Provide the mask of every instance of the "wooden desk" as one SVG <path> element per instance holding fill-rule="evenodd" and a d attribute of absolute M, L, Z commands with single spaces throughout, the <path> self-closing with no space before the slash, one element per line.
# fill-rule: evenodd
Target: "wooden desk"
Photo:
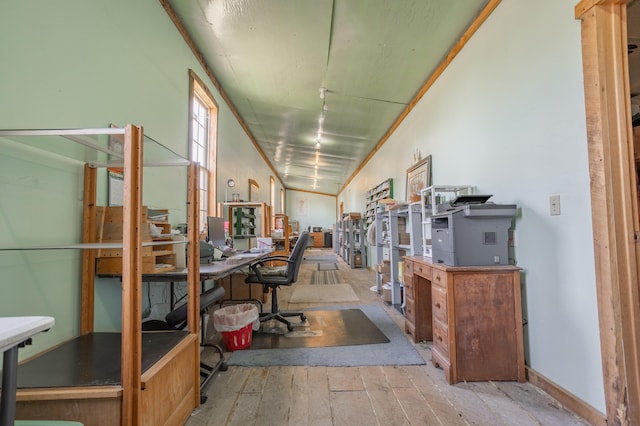
<path fill-rule="evenodd" d="M 413 336 L 414 341 L 433 340 L 432 362 L 443 369 L 449 384 L 465 381 L 508 380 L 525 381 L 521 296 L 520 291 L 520 268 L 513 266 L 481 266 L 453 267 L 432 263 L 430 258 L 418 256 L 405 257 L 404 277 L 406 301 L 405 331 Z"/>
<path fill-rule="evenodd" d="M 262 252 L 250 253 L 239 253 L 229 258 L 208 263 L 201 263 L 199 267 L 200 281 L 210 280 L 216 280 L 222 278 L 235 272 L 262 258 L 266 257 L 272 254 L 271 250 Z M 150 274 L 143 274 L 142 280 L 154 282 L 174 282 L 185 281 L 187 278 L 187 268 L 172 271 Z M 118 277 L 118 275 L 99 275 L 103 277 Z"/>

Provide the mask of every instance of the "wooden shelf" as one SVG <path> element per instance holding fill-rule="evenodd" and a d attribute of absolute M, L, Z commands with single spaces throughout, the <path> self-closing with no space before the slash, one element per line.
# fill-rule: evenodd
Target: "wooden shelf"
<path fill-rule="evenodd" d="M 158 261 L 159 269 L 164 269 L 166 259 L 173 255 L 169 246 L 185 242 L 156 241 L 144 232 L 145 210 L 141 204 L 143 190 L 139 184 L 145 166 L 188 166 L 186 198 L 189 241 L 198 241 L 198 165 L 183 158 L 143 134 L 142 127 L 127 124 L 126 128 L 0 131 L 0 137 L 9 144 L 24 145 L 54 154 L 46 156 L 51 161 L 69 165 L 67 158 L 84 164 L 84 179 L 82 241 L 74 242 L 35 244 L 20 244 L 0 250 L 41 250 L 82 249 L 81 286 L 78 339 L 94 335 L 94 323 L 96 263 L 98 253 L 128 253 L 126 257 L 114 257 L 114 261 L 120 264 L 122 293 L 122 329 L 110 344 L 98 343 L 96 347 L 84 345 L 74 355 L 90 360 L 94 368 L 107 370 L 107 363 L 98 360 L 107 355 L 109 362 L 118 364 L 119 370 L 110 372 L 116 384 L 86 383 L 73 387 L 58 387 L 47 383 L 45 375 L 39 372 L 30 387 L 17 390 L 17 411 L 22 419 L 63 418 L 73 412 L 74 419 L 86 424 L 128 425 L 133 424 L 161 424 L 170 419 L 182 425 L 199 403 L 199 278 L 197 244 L 188 244 L 190 262 L 187 280 L 187 327 L 183 337 L 167 344 L 150 364 L 142 358 L 142 353 L 148 354 L 142 332 L 142 273 L 146 258 Z M 106 232 L 97 214 L 103 207 L 97 206 L 98 178 L 96 167 L 118 167 L 122 169 L 127 190 L 123 195 L 123 210 L 129 213 Z M 19 367 L 28 369 L 32 363 L 44 362 L 48 366 L 42 370 L 54 374 L 58 372 L 47 359 L 57 349 L 52 349 L 31 358 Z M 88 370 L 70 360 L 70 377 L 83 378 Z M 51 284 L 55 284 L 55 277 L 51 277 Z"/>

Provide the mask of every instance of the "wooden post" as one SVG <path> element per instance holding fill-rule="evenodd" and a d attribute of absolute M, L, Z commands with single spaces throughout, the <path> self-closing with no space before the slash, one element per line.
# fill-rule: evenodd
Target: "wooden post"
<path fill-rule="evenodd" d="M 95 282 L 95 263 L 96 255 L 94 249 L 82 250 L 81 305 L 80 332 L 81 336 L 92 332 L 94 328 L 94 304 Z M 82 243 L 95 242 L 96 226 L 96 197 L 97 173 L 96 169 L 85 163 L 84 168 L 83 214 Z"/>
<path fill-rule="evenodd" d="M 187 258 L 188 278 L 188 297 L 187 301 L 188 313 L 187 321 L 189 332 L 198 335 L 200 332 L 200 278 L 199 269 L 200 255 L 199 242 L 200 238 L 199 233 L 200 226 L 199 221 L 199 188 L 198 184 L 199 170 L 199 163 L 192 162 L 188 169 L 187 209 L 188 237 L 189 244 Z M 197 347 L 194 355 L 195 359 L 194 380 L 197 385 L 200 381 L 200 352 Z M 200 406 L 200 388 L 196 385 L 194 406 Z"/>
<path fill-rule="evenodd" d="M 124 162 L 123 236 L 122 303 L 122 340 L 121 369 L 123 393 L 122 398 L 122 425 L 138 425 L 142 423 L 141 391 L 142 319 L 141 304 L 142 258 L 141 254 L 142 232 L 142 188 L 143 128 L 127 125 L 125 129 Z"/>
<path fill-rule="evenodd" d="M 640 374 L 639 370 L 640 316 L 640 301 L 638 285 L 638 249 L 639 221 L 633 162 L 633 141 L 631 129 L 630 97 L 626 41 L 626 0 L 583 0 L 575 8 L 576 17 L 582 20 L 582 46 L 589 162 L 591 185 L 591 197 L 596 278 L 607 425 L 640 424 Z"/>

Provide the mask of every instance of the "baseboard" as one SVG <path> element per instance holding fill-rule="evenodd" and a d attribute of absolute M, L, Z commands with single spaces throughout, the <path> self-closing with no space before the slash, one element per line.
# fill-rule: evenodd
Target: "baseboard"
<path fill-rule="evenodd" d="M 529 382 L 547 393 L 562 404 L 563 406 L 593 425 L 598 426 L 607 426 L 606 416 L 588 404 L 558 385 L 534 370 L 527 367 L 526 370 L 527 377 Z"/>

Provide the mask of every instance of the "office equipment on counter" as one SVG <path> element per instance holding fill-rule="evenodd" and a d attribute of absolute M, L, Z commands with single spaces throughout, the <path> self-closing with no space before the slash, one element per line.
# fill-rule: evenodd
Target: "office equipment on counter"
<path fill-rule="evenodd" d="M 200 247 L 200 263 L 208 263 L 212 261 L 214 257 L 215 251 L 213 245 L 212 246 L 209 242 L 202 240 L 199 241 Z"/>
<path fill-rule="evenodd" d="M 516 215 L 517 208 L 516 204 L 495 204 L 487 201 L 492 195 L 464 195 L 443 206 L 443 211 L 432 216 L 431 226 L 433 250 L 432 259 L 434 263 L 439 263 L 451 266 L 470 266 L 505 265 L 509 264 L 508 253 L 508 231 L 511 225 L 512 218 Z"/>
<path fill-rule="evenodd" d="M 227 242 L 224 218 L 208 216 L 207 219 L 207 231 L 208 235 L 207 238 L 208 242 L 213 248 L 213 260 L 219 260 L 226 257 L 230 257 L 236 254 L 237 252 L 234 248 L 227 245 Z"/>

